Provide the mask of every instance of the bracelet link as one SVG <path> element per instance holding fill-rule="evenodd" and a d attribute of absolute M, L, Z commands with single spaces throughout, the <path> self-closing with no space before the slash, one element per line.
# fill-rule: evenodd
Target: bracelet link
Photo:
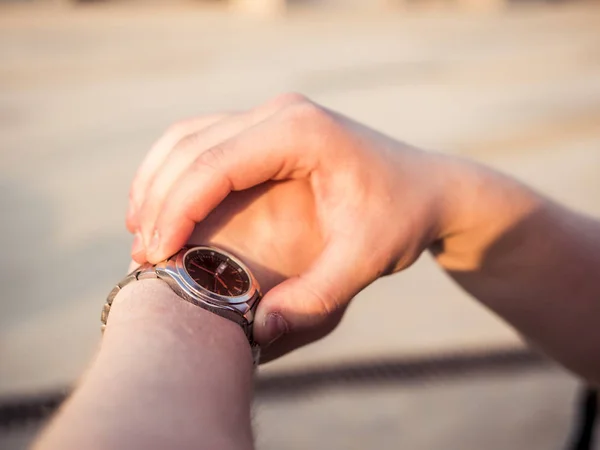
<path fill-rule="evenodd" d="M 155 270 L 155 266 L 149 263 L 145 263 L 130 273 L 113 288 L 109 294 L 106 302 L 103 306 L 101 314 L 101 330 L 103 334 L 106 327 L 107 321 L 113 301 L 119 292 L 127 285 L 137 280 L 159 278 Z"/>

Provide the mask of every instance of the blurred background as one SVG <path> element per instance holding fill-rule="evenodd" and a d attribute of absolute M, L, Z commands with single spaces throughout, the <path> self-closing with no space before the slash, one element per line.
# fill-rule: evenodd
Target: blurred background
<path fill-rule="evenodd" d="M 600 217 L 600 3 L 485 0 L 295 0 L 128 1 L 0 0 L 0 243 L 3 255 L 0 267 L 0 404 L 59 395 L 69 389 L 81 374 L 99 342 L 99 312 L 108 291 L 126 270 L 130 243 L 124 224 L 129 181 L 151 144 L 171 122 L 207 112 L 247 108 L 285 91 L 296 91 L 397 138 L 422 146 L 473 158 L 510 173 L 574 208 Z M 254 416 L 258 450 L 322 448 L 333 449 L 564 449 L 573 415 L 578 381 L 561 369 L 528 352 L 515 332 L 461 291 L 425 256 L 410 270 L 379 281 L 358 296 L 340 326 L 331 336 L 261 368 Z M 0 449 L 24 449 L 41 422 L 25 421 L 0 429 Z"/>

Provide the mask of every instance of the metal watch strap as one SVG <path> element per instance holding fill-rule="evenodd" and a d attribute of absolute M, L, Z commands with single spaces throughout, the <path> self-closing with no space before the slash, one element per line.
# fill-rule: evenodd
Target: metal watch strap
<path fill-rule="evenodd" d="M 111 308 L 113 302 L 118 293 L 127 285 L 135 281 L 146 279 L 160 279 L 156 271 L 156 266 L 149 263 L 145 263 L 130 273 L 111 290 L 104 305 L 103 306 L 101 314 L 101 331 L 104 333 Z M 252 339 L 250 333 L 249 342 L 251 349 L 254 365 L 258 365 L 260 357 L 260 346 Z M 243 329 L 244 333 L 248 336 L 247 331 Z M 253 324 L 249 324 L 250 328 Z M 194 305 L 200 307 L 202 306 Z"/>
<path fill-rule="evenodd" d="M 147 263 L 142 265 L 130 273 L 111 290 L 103 307 L 101 315 L 101 331 L 104 332 L 111 307 L 115 297 L 124 287 L 132 282 L 142 279 L 157 279 L 158 276 L 155 270 L 155 265 Z"/>

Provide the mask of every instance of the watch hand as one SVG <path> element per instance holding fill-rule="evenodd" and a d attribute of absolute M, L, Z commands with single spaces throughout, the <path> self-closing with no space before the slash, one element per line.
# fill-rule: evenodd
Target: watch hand
<path fill-rule="evenodd" d="M 201 266 L 193 261 L 190 262 L 190 263 L 200 269 L 214 276 L 215 274 L 204 267 Z"/>
<path fill-rule="evenodd" d="M 227 291 L 230 296 L 234 296 L 233 295 L 230 290 L 229 290 L 227 285 L 220 279 L 218 275 L 215 275 L 215 279 L 218 280 Z"/>

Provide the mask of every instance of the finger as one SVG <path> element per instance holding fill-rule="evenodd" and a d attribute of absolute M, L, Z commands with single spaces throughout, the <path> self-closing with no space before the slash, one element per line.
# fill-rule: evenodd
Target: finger
<path fill-rule="evenodd" d="M 173 147 L 182 139 L 194 132 L 209 126 L 229 115 L 225 113 L 219 113 L 182 121 L 171 126 L 157 141 L 146 156 L 138 169 L 131 185 L 129 197 L 129 205 L 127 215 L 126 224 L 129 231 L 133 233 L 139 226 L 137 213 L 143 202 L 145 193 L 148 185 Z"/>
<path fill-rule="evenodd" d="M 166 199 L 171 197 L 171 191 L 174 185 L 178 183 L 184 171 L 189 171 L 190 166 L 194 166 L 194 161 L 202 161 L 203 152 L 219 149 L 223 142 L 233 139 L 237 135 L 262 123 L 274 116 L 283 109 L 288 108 L 294 105 L 308 102 L 305 98 L 297 94 L 284 94 L 246 113 L 233 116 L 216 123 L 196 134 L 187 137 L 178 150 L 171 152 L 166 163 L 157 173 L 140 212 L 140 224 L 141 236 L 147 250 L 153 238 L 157 219 L 161 212 Z M 181 242 L 185 242 L 190 235 L 186 235 Z M 212 158 L 208 155 L 207 162 Z M 176 251 L 177 247 L 171 250 Z M 187 228 L 188 232 L 192 229 Z"/>
<path fill-rule="evenodd" d="M 157 217 L 172 187 L 182 175 L 203 152 L 223 142 L 275 114 L 281 106 L 275 103 L 270 103 L 259 108 L 243 113 L 232 115 L 182 139 L 171 151 L 149 185 L 144 202 L 139 213 L 141 235 L 149 239 L 152 234 Z"/>
<path fill-rule="evenodd" d="M 136 262 L 137 261 L 132 260 L 129 265 L 127 273 L 129 274 L 130 273 L 134 270 L 138 268 L 141 265 Z"/>
<path fill-rule="evenodd" d="M 339 240 L 329 244 L 307 272 L 283 282 L 267 293 L 258 306 L 254 324 L 254 336 L 257 342 L 263 346 L 275 345 L 275 341 L 280 349 L 289 349 L 289 343 L 295 340 L 304 343 L 323 335 L 332 329 L 338 322 L 351 299 L 361 290 L 376 278 L 379 269 L 364 259 L 364 247 L 357 242 L 346 240 Z"/>
<path fill-rule="evenodd" d="M 315 148 L 305 133 L 290 132 L 289 126 L 282 126 L 279 117 L 261 122 L 236 136 L 202 153 L 176 182 L 168 195 L 153 225 L 150 219 L 146 224 L 144 242 L 149 242 L 146 255 L 149 261 L 158 262 L 178 250 L 187 240 L 191 234 L 196 222 L 203 220 L 232 190 L 243 190 L 271 179 L 276 180 L 308 176 L 315 164 L 313 156 Z"/>
<path fill-rule="evenodd" d="M 345 308 L 332 314 L 320 325 L 307 330 L 291 332 L 282 336 L 269 344 L 261 346 L 260 363 L 267 363 L 296 349 L 316 341 L 324 337 L 334 330 L 340 322 L 345 311 Z"/>

